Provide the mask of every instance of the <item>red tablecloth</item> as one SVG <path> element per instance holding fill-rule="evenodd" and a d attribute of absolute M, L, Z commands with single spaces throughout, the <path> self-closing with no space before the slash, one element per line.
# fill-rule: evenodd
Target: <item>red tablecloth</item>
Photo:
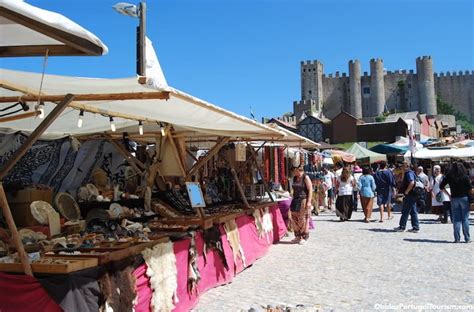
<path fill-rule="evenodd" d="M 18 275 L 2 273 L 0 271 L 0 312 L 23 312 L 39 311 L 58 312 L 62 311 L 58 304 L 52 299 L 49 296 L 38 281 L 33 277 L 25 275 Z"/>

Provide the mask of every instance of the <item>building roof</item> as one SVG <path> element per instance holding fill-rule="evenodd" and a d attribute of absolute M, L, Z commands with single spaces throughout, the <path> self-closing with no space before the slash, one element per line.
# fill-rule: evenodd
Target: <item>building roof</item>
<path fill-rule="evenodd" d="M 437 120 L 443 123 L 443 126 L 447 126 L 450 128 L 455 128 L 456 126 L 456 120 L 454 115 L 446 115 L 442 114 L 444 115 L 437 115 L 435 116 L 436 120 Z"/>
<path fill-rule="evenodd" d="M 364 123 L 363 120 L 360 119 L 345 111 L 342 111 L 331 120 L 333 120 L 337 118 L 342 115 L 346 115 L 356 120 L 357 120 L 358 123 Z"/>
<path fill-rule="evenodd" d="M 307 116 L 306 117 L 298 122 L 298 125 L 302 123 L 304 121 L 308 119 L 314 119 L 324 124 L 326 124 L 330 123 L 330 120 L 324 117 L 321 118 L 316 116 L 312 114 Z"/>
<path fill-rule="evenodd" d="M 282 127 L 293 130 L 297 130 L 296 126 L 289 123 L 276 118 L 272 118 L 266 123 L 275 123 Z"/>
<path fill-rule="evenodd" d="M 387 116 L 386 121 L 396 121 L 400 118 L 407 120 L 411 119 L 412 120 L 416 119 L 420 121 L 420 116 L 418 111 L 411 111 L 413 112 L 408 112 L 389 114 L 391 115 Z"/>

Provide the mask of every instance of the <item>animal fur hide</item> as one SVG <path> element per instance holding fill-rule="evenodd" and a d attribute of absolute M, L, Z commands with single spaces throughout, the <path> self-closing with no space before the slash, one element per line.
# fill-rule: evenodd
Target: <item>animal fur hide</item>
<path fill-rule="evenodd" d="M 237 225 L 235 219 L 233 219 L 224 223 L 224 228 L 226 232 L 227 238 L 231 247 L 233 251 L 234 264 L 235 263 L 237 263 L 237 258 L 241 258 L 244 267 L 246 267 L 245 261 L 245 257 L 244 252 L 240 244 L 240 238 Z"/>
<path fill-rule="evenodd" d="M 105 301 L 102 307 L 102 311 L 125 312 L 133 311 L 134 304 L 137 296 L 136 291 L 136 280 L 133 271 L 141 261 L 141 257 L 131 257 L 121 261 L 113 262 L 105 267 L 106 272 L 99 280 L 99 282 Z"/>
<path fill-rule="evenodd" d="M 209 249 L 216 250 L 225 268 L 229 270 L 228 264 L 225 255 L 222 244 L 221 237 L 221 233 L 218 226 L 214 226 L 211 228 L 203 231 L 203 238 L 205 242 L 203 255 L 204 257 L 205 264 L 207 264 L 207 253 Z"/>
<path fill-rule="evenodd" d="M 150 280 L 151 287 L 153 291 L 153 296 L 151 301 L 151 305 L 154 312 L 164 312 L 174 310 L 175 304 L 179 302 L 177 294 L 177 285 L 178 287 L 177 277 L 176 258 L 173 250 L 173 246 L 172 242 L 165 242 L 167 243 L 157 244 L 151 249 L 147 249 L 141 252 L 148 267 L 146 273 Z"/>

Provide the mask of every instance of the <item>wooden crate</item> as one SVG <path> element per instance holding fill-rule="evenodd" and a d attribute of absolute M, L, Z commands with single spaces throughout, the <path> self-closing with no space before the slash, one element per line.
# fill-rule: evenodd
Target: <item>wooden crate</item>
<path fill-rule="evenodd" d="M 52 190 L 23 189 L 11 194 L 7 194 L 7 200 L 9 204 L 15 224 L 19 227 L 26 227 L 31 226 L 38 225 L 38 223 L 31 214 L 30 204 L 34 201 L 40 200 L 52 204 L 53 194 Z"/>
<path fill-rule="evenodd" d="M 97 258 L 72 258 L 68 256 L 59 256 L 54 259 L 60 259 L 65 261 L 68 263 L 57 264 L 37 263 L 33 263 L 31 266 L 33 273 L 56 274 L 64 274 L 73 272 L 97 266 L 99 262 Z M 23 267 L 21 263 L 0 263 L 0 272 L 12 272 L 19 273 L 24 272 Z"/>

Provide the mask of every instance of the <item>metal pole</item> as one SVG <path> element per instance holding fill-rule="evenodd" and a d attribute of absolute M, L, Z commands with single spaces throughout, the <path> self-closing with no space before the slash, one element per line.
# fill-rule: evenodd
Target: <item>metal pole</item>
<path fill-rule="evenodd" d="M 137 74 L 140 76 L 145 76 L 146 68 L 146 2 L 140 2 L 139 7 L 139 25 L 137 28 Z"/>

